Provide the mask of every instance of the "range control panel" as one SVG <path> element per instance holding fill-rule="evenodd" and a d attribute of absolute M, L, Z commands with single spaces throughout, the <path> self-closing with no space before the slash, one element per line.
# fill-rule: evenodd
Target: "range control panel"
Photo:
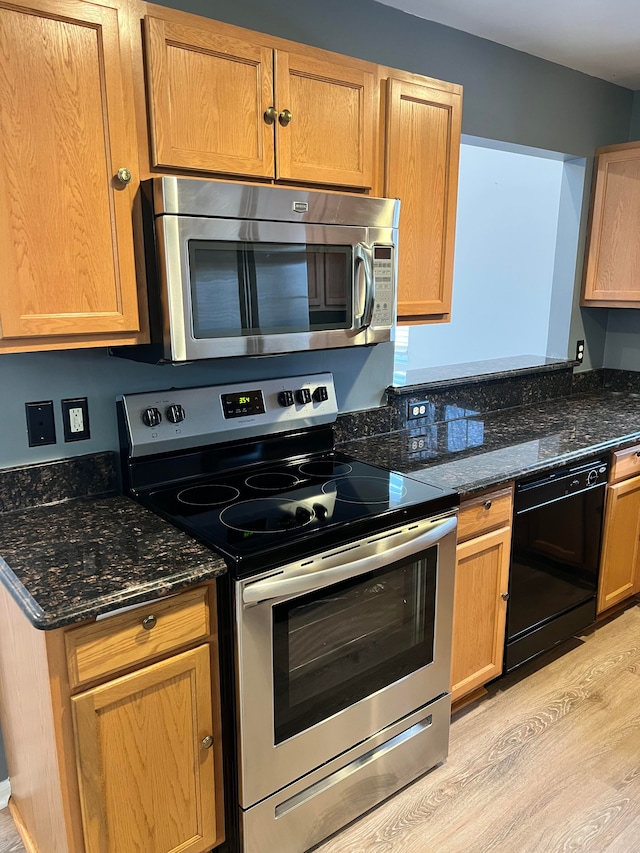
<path fill-rule="evenodd" d="M 132 457 L 202 446 L 330 423 L 336 420 L 338 410 L 332 374 L 325 373 L 268 380 L 126 395 L 122 399 L 122 409 Z"/>

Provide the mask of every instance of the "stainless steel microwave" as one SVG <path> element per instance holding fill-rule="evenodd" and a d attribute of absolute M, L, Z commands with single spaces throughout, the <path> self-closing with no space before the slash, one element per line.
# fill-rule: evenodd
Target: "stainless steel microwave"
<path fill-rule="evenodd" d="M 163 176 L 152 180 L 153 216 L 157 273 L 149 294 L 152 317 L 152 337 L 161 347 L 161 360 L 176 362 L 235 356 L 252 356 L 370 344 L 392 340 L 395 322 L 399 201 L 364 196 Z"/>

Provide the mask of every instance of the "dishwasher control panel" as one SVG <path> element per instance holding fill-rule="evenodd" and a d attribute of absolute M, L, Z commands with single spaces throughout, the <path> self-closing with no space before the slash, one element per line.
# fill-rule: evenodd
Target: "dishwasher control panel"
<path fill-rule="evenodd" d="M 526 512 L 536 507 L 554 502 L 575 494 L 595 488 L 605 486 L 608 478 L 609 462 L 607 458 L 599 457 L 542 473 L 516 484 L 514 507 L 516 513 Z"/>

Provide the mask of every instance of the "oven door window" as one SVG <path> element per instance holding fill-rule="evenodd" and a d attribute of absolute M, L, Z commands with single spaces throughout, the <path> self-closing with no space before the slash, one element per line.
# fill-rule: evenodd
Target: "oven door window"
<path fill-rule="evenodd" d="M 285 740 L 433 662 L 437 547 L 420 555 L 318 591 L 273 606 L 273 653 L 275 744 Z"/>
<path fill-rule="evenodd" d="M 190 281 L 193 316 L 193 334 L 196 339 L 263 334 L 280 334 L 350 328 L 352 324 L 352 289 L 353 250 L 350 245 L 324 245 L 203 241 L 191 240 L 189 244 Z"/>

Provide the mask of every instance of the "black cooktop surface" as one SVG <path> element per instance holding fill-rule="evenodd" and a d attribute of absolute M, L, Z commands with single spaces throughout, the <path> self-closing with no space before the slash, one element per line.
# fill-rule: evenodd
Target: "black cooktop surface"
<path fill-rule="evenodd" d="M 359 461 L 333 450 L 288 461 L 266 463 L 195 478 L 138 492 L 138 500 L 221 553 L 235 576 L 241 577 L 384 529 L 444 511 L 459 504 L 458 495 L 454 492 L 414 480 L 410 477 Z"/>

